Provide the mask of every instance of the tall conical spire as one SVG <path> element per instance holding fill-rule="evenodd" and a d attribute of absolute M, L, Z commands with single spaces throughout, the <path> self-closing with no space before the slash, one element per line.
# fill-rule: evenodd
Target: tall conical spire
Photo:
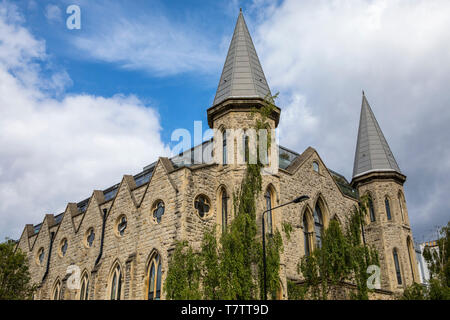
<path fill-rule="evenodd" d="M 353 178 L 357 177 L 370 172 L 383 171 L 393 171 L 401 173 L 400 169 L 382 132 L 363 91 L 363 95 L 359 128 L 358 133 L 358 137 L 355 155 Z"/>
<path fill-rule="evenodd" d="M 214 101 L 213 106 L 229 98 L 265 98 L 267 94 L 271 93 L 254 46 L 241 9 L 239 14 L 222 73 Z"/>

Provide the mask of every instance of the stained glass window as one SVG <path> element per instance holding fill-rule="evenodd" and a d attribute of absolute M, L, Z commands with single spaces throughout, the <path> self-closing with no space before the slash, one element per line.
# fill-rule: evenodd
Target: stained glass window
<path fill-rule="evenodd" d="M 164 215 L 165 209 L 164 203 L 163 201 L 159 201 L 154 205 L 153 210 L 153 219 L 158 223 L 160 223 L 163 215 Z"/>
<path fill-rule="evenodd" d="M 161 296 L 161 265 L 160 256 L 157 254 L 155 254 L 150 263 L 149 269 L 148 280 L 148 300 L 160 300 Z"/>

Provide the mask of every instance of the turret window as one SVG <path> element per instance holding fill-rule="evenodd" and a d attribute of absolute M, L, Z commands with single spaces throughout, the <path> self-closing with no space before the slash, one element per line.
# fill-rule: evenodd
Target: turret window
<path fill-rule="evenodd" d="M 227 213 L 228 215 L 227 208 L 227 203 L 228 197 L 225 189 L 223 189 L 222 192 L 222 196 L 221 201 L 222 201 L 221 205 L 222 213 L 222 232 L 225 232 L 227 227 Z"/>
<path fill-rule="evenodd" d="M 401 274 L 399 261 L 397 249 L 394 249 L 393 252 L 393 256 L 395 268 L 397 280 L 398 284 L 401 285 L 402 283 L 402 279 Z"/>
<path fill-rule="evenodd" d="M 266 205 L 267 215 L 267 219 L 268 231 L 271 235 L 273 233 L 272 224 L 272 210 L 271 212 L 272 206 L 272 197 L 270 189 L 268 188 L 265 194 Z"/>
<path fill-rule="evenodd" d="M 390 206 L 389 199 L 387 198 L 385 198 L 385 205 L 387 217 L 388 220 L 391 220 L 392 219 L 391 215 Z"/>
<path fill-rule="evenodd" d="M 228 164 L 227 163 L 227 135 L 225 129 L 222 133 L 223 137 L 223 146 L 222 144 L 223 150 L 223 158 L 222 160 L 224 165 Z"/>
<path fill-rule="evenodd" d="M 370 219 L 371 222 L 375 222 L 375 220 L 376 222 L 374 209 L 372 197 L 369 194 L 368 203 Z"/>

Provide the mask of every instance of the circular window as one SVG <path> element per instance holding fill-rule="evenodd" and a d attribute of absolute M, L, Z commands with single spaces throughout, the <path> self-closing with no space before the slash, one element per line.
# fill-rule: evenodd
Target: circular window
<path fill-rule="evenodd" d="M 122 236 L 123 236 L 127 227 L 127 219 L 125 215 L 120 215 L 116 222 L 116 231 L 117 235 Z"/>
<path fill-rule="evenodd" d="M 211 207 L 209 199 L 204 195 L 200 195 L 196 197 L 194 204 L 195 209 L 196 209 L 198 214 L 201 218 L 205 218 L 210 210 L 210 206 Z"/>
<path fill-rule="evenodd" d="M 156 223 L 160 223 L 165 211 L 165 206 L 163 201 L 159 200 L 155 202 L 152 208 L 152 213 L 153 221 Z"/>
<path fill-rule="evenodd" d="M 45 253 L 44 248 L 40 248 L 37 253 L 36 258 L 36 264 L 40 266 L 43 264 Z"/>
<path fill-rule="evenodd" d="M 95 239 L 95 233 L 93 228 L 90 228 L 86 233 L 85 240 L 85 244 L 88 248 L 92 247 L 93 243 Z"/>
<path fill-rule="evenodd" d="M 61 257 L 64 257 L 67 251 L 68 246 L 68 242 L 66 238 L 64 238 L 61 242 L 60 244 L 59 251 Z"/>

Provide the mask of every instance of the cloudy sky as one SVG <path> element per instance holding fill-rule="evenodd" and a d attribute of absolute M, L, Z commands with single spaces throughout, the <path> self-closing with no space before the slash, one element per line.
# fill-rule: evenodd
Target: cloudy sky
<path fill-rule="evenodd" d="M 309 146 L 316 148 L 328 167 L 351 178 L 361 102 L 361 90 L 365 90 L 368 99 L 403 173 L 408 177 L 405 192 L 415 239 L 420 241 L 432 239 L 435 226 L 446 224 L 450 217 L 450 180 L 450 40 L 450 1 L 444 0 L 264 1 L 158 1 L 140 0 L 130 1 L 0 0 L 0 219 L 0 237 L 18 238 L 26 223 L 39 224 L 46 213 L 58 214 L 64 210 L 67 202 L 77 202 L 90 196 L 93 189 L 104 189 L 120 181 L 123 174 L 135 174 L 162 155 L 170 155 L 172 132 L 179 127 L 193 131 L 193 122 L 200 119 L 207 130 L 206 110 L 212 103 L 240 6 L 242 8 L 272 92 L 280 92 L 278 103 L 282 110 L 280 129 L 280 143 L 300 153 Z M 81 30 L 68 30 L 66 7 L 75 3 L 81 7 Z"/>

